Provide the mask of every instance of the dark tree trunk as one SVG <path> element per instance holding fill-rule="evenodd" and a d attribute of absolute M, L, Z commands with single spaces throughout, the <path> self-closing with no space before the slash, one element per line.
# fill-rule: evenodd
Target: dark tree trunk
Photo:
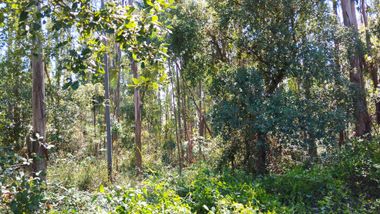
<path fill-rule="evenodd" d="M 261 133 L 258 133 L 257 137 L 256 148 L 256 161 L 255 170 L 257 174 L 261 175 L 266 173 L 267 172 L 266 168 L 267 150 L 266 139 L 265 134 Z"/>

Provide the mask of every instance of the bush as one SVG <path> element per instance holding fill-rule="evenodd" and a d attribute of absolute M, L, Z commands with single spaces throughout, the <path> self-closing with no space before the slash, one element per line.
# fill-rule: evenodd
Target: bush
<path fill-rule="evenodd" d="M 204 213 L 208 211 L 220 213 L 226 211 L 251 210 L 263 212 L 269 212 L 275 210 L 282 212 L 286 211 L 286 207 L 283 207 L 275 197 L 268 194 L 266 192 L 259 184 L 252 182 L 254 181 L 250 175 L 242 171 L 236 171 L 226 170 L 222 173 L 218 173 L 208 169 L 204 169 L 192 175 L 188 175 L 181 182 L 177 191 L 187 202 L 191 207 L 193 212 Z"/>
<path fill-rule="evenodd" d="M 109 203 L 115 205 L 115 213 L 191 213 L 188 205 L 183 203 L 181 198 L 176 194 L 174 190 L 170 189 L 167 182 L 161 181 L 156 181 L 148 180 L 144 182 L 142 187 L 138 188 L 129 187 L 120 189 L 116 188 L 107 194 L 107 199 Z M 103 192 L 103 186 L 99 189 Z"/>
<path fill-rule="evenodd" d="M 2 189 L 1 195 L 5 194 L 4 190 L 11 190 L 11 197 L 1 197 L 5 205 L 1 205 L 0 209 L 17 213 L 29 213 L 46 211 L 52 213 L 164 213 L 276 213 L 380 213 L 379 184 L 379 169 L 380 151 L 377 140 L 370 142 L 361 142 L 357 141 L 347 144 L 345 148 L 331 155 L 323 165 L 319 164 L 307 169 L 300 166 L 294 168 L 283 174 L 255 177 L 241 170 L 224 169 L 220 171 L 216 171 L 204 163 L 197 163 L 185 169 L 182 176 L 176 176 L 176 169 L 166 168 L 166 172 L 155 168 L 154 173 L 145 174 L 146 181 L 136 181 L 135 177 L 116 179 L 121 186 L 113 185 L 105 189 L 101 183 L 105 183 L 106 174 L 96 174 L 99 164 L 90 158 L 79 160 L 64 160 L 64 164 L 59 162 L 59 167 L 51 167 L 48 179 L 51 179 L 46 187 L 39 185 L 38 180 L 31 179 L 16 171 L 3 170 L 1 175 Z M 2 169 L 9 168 L 18 159 L 14 156 L 8 158 L 11 162 L 1 162 Z M 63 179 L 71 174 L 69 180 Z M 125 185 L 125 181 L 133 184 Z M 100 191 L 96 186 L 100 186 Z"/>
<path fill-rule="evenodd" d="M 38 178 L 34 178 L 27 175 L 23 168 L 28 168 L 29 162 L 27 159 L 23 158 L 18 155 L 14 153 L 12 148 L 4 148 L 0 147 L 0 152 L 2 155 L 0 158 L 0 210 L 4 210 L 6 211 L 10 210 L 14 213 L 32 213 L 38 211 L 44 202 L 44 192 L 45 186 Z"/>

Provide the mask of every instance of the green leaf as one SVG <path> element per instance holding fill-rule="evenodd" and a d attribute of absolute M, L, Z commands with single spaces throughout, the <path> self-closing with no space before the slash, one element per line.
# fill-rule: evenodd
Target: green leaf
<path fill-rule="evenodd" d="M 158 21 L 158 17 L 159 16 L 155 15 L 153 16 L 152 17 L 152 22 L 157 22 Z"/>
<path fill-rule="evenodd" d="M 106 192 L 105 191 L 104 186 L 101 184 L 99 188 L 99 192 L 102 193 Z"/>
<path fill-rule="evenodd" d="M 133 60 L 137 61 L 137 55 L 134 53 L 132 53 L 132 56 Z"/>
<path fill-rule="evenodd" d="M 125 27 L 128 29 L 132 29 L 136 27 L 137 25 L 135 21 L 130 21 L 129 23 L 125 24 Z"/>
<path fill-rule="evenodd" d="M 165 73 L 159 78 L 159 82 L 162 83 L 167 79 L 167 74 Z"/>
<path fill-rule="evenodd" d="M 151 86 L 152 86 L 153 90 L 156 90 L 157 91 L 159 87 L 159 84 L 155 82 L 153 82 Z"/>
<path fill-rule="evenodd" d="M 154 5 L 151 0 L 146 0 L 146 4 L 152 7 L 154 6 Z"/>
<path fill-rule="evenodd" d="M 140 83 L 139 79 L 135 78 L 132 78 L 132 81 L 134 85 L 138 85 Z"/>

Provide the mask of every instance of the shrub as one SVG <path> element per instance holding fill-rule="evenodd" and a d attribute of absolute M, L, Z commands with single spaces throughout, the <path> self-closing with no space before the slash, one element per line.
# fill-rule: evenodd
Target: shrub
<path fill-rule="evenodd" d="M 38 178 L 34 178 L 29 176 L 24 172 L 24 168 L 28 167 L 29 161 L 25 159 L 14 153 L 11 148 L 0 148 L 0 152 L 2 155 L 0 159 L 0 209 L 10 210 L 14 213 L 32 213 L 38 211 L 42 205 L 44 201 L 44 192 L 45 186 Z"/>

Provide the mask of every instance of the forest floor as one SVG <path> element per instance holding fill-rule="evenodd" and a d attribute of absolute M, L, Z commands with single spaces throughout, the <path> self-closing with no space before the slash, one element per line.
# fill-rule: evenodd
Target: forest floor
<path fill-rule="evenodd" d="M 1 200 L 0 211 L 21 213 L 35 209 L 36 213 L 380 213 L 380 149 L 377 141 L 371 142 L 359 142 L 348 145 L 336 154 L 311 167 L 303 165 L 294 166 L 282 174 L 270 174 L 263 176 L 255 176 L 248 174 L 241 170 L 226 169 L 218 170 L 206 162 L 199 162 L 185 168 L 181 176 L 176 168 L 159 166 L 146 167 L 144 176 L 139 179 L 127 168 L 119 168 L 115 174 L 113 184 L 107 182 L 106 161 L 93 157 L 78 159 L 72 156 L 56 159 L 50 163 L 47 180 L 47 185 L 34 185 L 28 180 L 23 180 L 19 178 L 18 189 L 22 190 L 17 193 L 12 201 Z"/>
<path fill-rule="evenodd" d="M 216 170 L 205 162 L 195 164 L 185 169 L 182 175 L 178 175 L 177 168 L 149 169 L 140 180 L 127 171 L 115 175 L 113 184 L 105 182 L 107 177 L 105 162 L 100 162 L 94 158 L 87 158 L 77 162 L 73 159 L 65 159 L 57 161 L 50 171 L 47 195 L 45 202 L 52 210 L 83 213 L 103 212 L 132 213 L 294 213 L 380 213 L 380 149 L 377 142 L 367 143 L 361 142 L 351 145 L 320 163 L 310 167 L 302 165 L 296 166 L 282 174 L 272 174 L 255 177 L 239 170 L 226 169 L 222 170 Z"/>

